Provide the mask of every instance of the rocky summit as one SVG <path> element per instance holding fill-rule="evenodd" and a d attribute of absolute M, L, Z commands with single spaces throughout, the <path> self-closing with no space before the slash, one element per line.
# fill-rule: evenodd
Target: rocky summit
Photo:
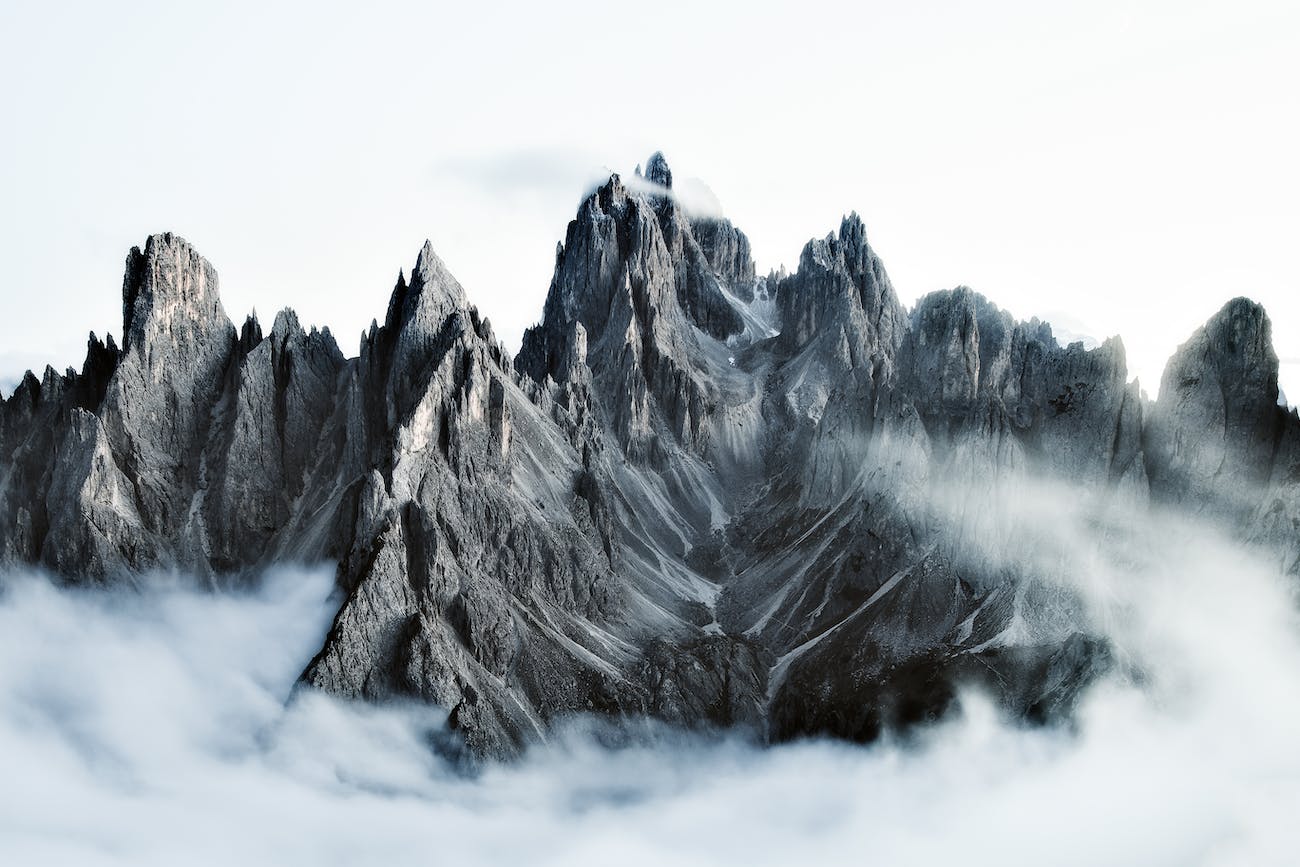
<path fill-rule="evenodd" d="M 0 560 L 39 566 L 73 583 L 126 583 L 155 570 L 200 574 L 216 588 L 252 579 L 274 562 L 333 562 L 343 601 L 323 644 L 302 675 L 303 686 L 367 702 L 409 698 L 442 706 L 463 743 L 477 756 L 511 757 L 575 713 L 656 719 L 684 727 L 740 727 L 770 741 L 822 734 L 859 740 L 943 714 L 965 682 L 987 688 L 1009 712 L 1038 722 L 1066 718 L 1081 688 L 1118 661 L 1052 572 L 1084 568 L 1063 558 L 1020 556 L 1017 508 L 1044 489 L 1095 504 L 1098 517 L 1177 510 L 1300 573 L 1300 420 L 1278 401 L 1278 364 L 1265 311 L 1244 297 L 1231 300 L 1171 358 L 1154 402 L 1129 381 L 1122 343 L 1059 345 L 1046 322 L 1020 322 L 967 287 L 934 293 L 905 309 L 856 214 L 804 248 L 794 273 L 757 274 L 746 235 L 725 219 L 688 214 L 675 197 L 668 163 L 657 153 L 629 187 L 616 174 L 583 201 L 559 248 L 542 315 L 512 358 L 428 243 L 350 358 L 328 330 L 305 329 L 288 309 L 267 328 L 254 317 L 235 327 L 222 307 L 216 270 L 179 236 L 155 235 L 126 258 L 121 343 L 91 335 L 82 369 L 29 374 L 0 408 Z"/>

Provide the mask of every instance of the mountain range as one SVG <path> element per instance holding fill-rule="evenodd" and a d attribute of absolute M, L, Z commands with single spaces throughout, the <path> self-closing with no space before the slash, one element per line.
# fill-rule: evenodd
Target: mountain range
<path fill-rule="evenodd" d="M 335 563 L 342 604 L 301 685 L 358 700 L 414 699 L 447 708 L 452 728 L 476 756 L 512 757 L 574 714 L 647 717 L 686 727 L 742 728 L 772 742 L 820 734 L 860 740 L 943 715 L 965 683 L 989 690 L 1009 713 L 1034 721 L 1066 720 L 1081 688 L 1123 662 L 1088 623 L 1075 592 L 1042 578 L 1086 565 L 1045 562 L 1005 516 L 1043 496 L 1079 498 L 1096 523 L 1131 514 L 1172 513 L 1228 536 L 1300 577 L 1300 417 L 1278 400 L 1278 363 L 1265 310 L 1243 297 L 1231 300 L 1174 353 L 1153 402 L 1129 379 L 1121 340 L 1060 346 L 1047 322 L 1019 321 L 967 287 L 932 293 L 905 309 L 856 214 L 803 248 L 796 270 L 757 274 L 746 234 L 723 218 L 691 215 L 676 201 L 668 163 L 656 153 L 628 184 L 615 174 L 582 202 L 559 247 L 542 315 L 513 358 L 427 242 L 350 358 L 327 329 L 304 328 L 291 310 L 235 327 L 221 305 L 216 270 L 179 236 L 155 234 L 126 258 L 121 343 L 91 335 L 82 369 L 28 374 L 0 408 L 0 563 L 38 566 L 73 584 L 134 584 L 153 571 L 194 573 L 218 588 L 249 581 L 276 562 Z"/>

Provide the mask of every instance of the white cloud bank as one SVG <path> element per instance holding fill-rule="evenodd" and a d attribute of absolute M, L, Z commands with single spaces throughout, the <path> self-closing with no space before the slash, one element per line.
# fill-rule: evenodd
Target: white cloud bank
<path fill-rule="evenodd" d="M 1110 570 L 1094 595 L 1114 616 L 1116 645 L 1147 674 L 1141 686 L 1115 680 L 1092 689 L 1072 730 L 1030 730 L 1007 723 L 979 695 L 965 695 L 960 716 L 904 744 L 805 743 L 764 750 L 740 742 L 651 733 L 636 746 L 610 750 L 576 729 L 518 763 L 461 776 L 430 747 L 443 729 L 443 715 L 429 709 L 350 706 L 310 693 L 285 703 L 298 672 L 319 644 L 334 608 L 328 571 L 277 570 L 259 591 L 215 597 L 173 585 L 122 595 L 59 590 L 37 577 L 9 575 L 0 594 L 0 863 L 18 865 L 694 864 L 1231 865 L 1292 864 L 1300 847 L 1293 807 L 1300 802 L 1300 649 L 1293 601 L 1286 583 L 1242 554 L 1195 534 L 1157 542 L 1164 559 L 1135 568 L 1129 580 Z"/>

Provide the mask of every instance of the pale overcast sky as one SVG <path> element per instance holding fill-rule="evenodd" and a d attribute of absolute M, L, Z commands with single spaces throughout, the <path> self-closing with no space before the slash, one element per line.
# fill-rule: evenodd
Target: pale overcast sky
<path fill-rule="evenodd" d="M 0 1 L 0 264 L 0 381 L 11 382 L 26 366 L 81 364 L 87 331 L 120 333 L 120 280 L 125 253 L 152 232 L 178 231 L 217 265 L 227 310 L 237 322 L 255 306 L 265 321 L 288 304 L 307 322 L 331 326 L 349 355 L 427 236 L 513 349 L 524 327 L 539 316 L 558 240 L 587 186 L 609 168 L 628 173 L 655 148 L 664 150 L 677 176 L 701 178 L 750 237 L 760 266 L 794 265 L 805 241 L 837 227 L 842 213 L 858 210 L 904 301 L 964 282 L 1021 317 L 1044 316 L 1069 331 L 1125 338 L 1134 372 L 1153 394 L 1167 354 L 1227 299 L 1241 293 L 1263 302 L 1272 314 L 1279 356 L 1300 361 L 1300 167 L 1300 2 L 1275 2 L 1093 2 L 617 3 L 72 3 Z M 1282 381 L 1300 396 L 1300 365 L 1291 364 Z"/>

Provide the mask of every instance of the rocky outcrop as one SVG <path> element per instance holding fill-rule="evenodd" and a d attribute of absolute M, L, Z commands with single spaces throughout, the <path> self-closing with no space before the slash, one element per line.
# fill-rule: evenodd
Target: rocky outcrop
<path fill-rule="evenodd" d="M 1230 301 L 1176 351 L 1165 370 L 1146 437 L 1147 466 L 1153 492 L 1158 498 L 1241 518 L 1259 498 L 1261 488 L 1269 482 L 1284 427 L 1285 413 L 1278 406 L 1278 360 L 1272 345 L 1271 325 L 1263 308 L 1243 297 Z"/>
<path fill-rule="evenodd" d="M 846 353 L 871 352 L 892 354 L 896 352 L 905 332 L 905 316 L 881 261 L 867 242 L 864 224 L 855 212 L 841 222 L 839 232 L 808 243 L 802 251 L 797 274 L 781 282 L 777 294 L 782 343 L 790 352 L 801 349 L 818 336 L 844 337 L 847 343 Z"/>
<path fill-rule="evenodd" d="M 231 572 L 248 564 L 247 551 L 267 551 L 276 532 L 288 523 L 296 503 L 303 493 L 323 429 L 332 412 L 344 359 L 328 330 L 304 332 L 292 310 L 277 314 L 271 333 L 264 338 L 255 316 L 248 321 L 241 332 L 239 363 L 232 366 L 203 459 L 209 485 L 201 503 L 209 561 L 216 572 Z"/>
<path fill-rule="evenodd" d="M 237 337 L 220 303 L 216 270 L 183 240 L 170 234 L 151 236 L 142 251 L 134 248 L 128 258 L 123 286 L 123 353 L 107 389 L 102 410 L 103 425 L 121 468 L 135 490 L 141 517 L 150 533 L 166 536 L 184 532 L 194 533 L 191 505 L 200 485 L 204 445 Z M 191 537 L 194 546 L 202 546 L 201 539 Z"/>
<path fill-rule="evenodd" d="M 1142 405 L 1136 384 L 1128 384 L 1124 345 L 1115 337 L 1088 351 L 1080 343 L 1059 347 L 1048 325 L 1037 320 L 1021 323 L 966 287 L 930 294 L 917 303 L 902 353 L 904 388 L 914 400 L 934 440 L 945 445 L 981 435 L 982 426 L 998 434 L 1003 456 L 1010 465 L 1029 460 L 1037 470 L 1078 481 L 1103 484 L 1124 479 L 1139 490 L 1146 487 L 1141 460 Z M 997 467 L 982 467 L 981 472 L 995 471 Z"/>
<path fill-rule="evenodd" d="M 326 640 L 303 674 L 303 685 L 358 700 L 414 699 L 440 704 L 475 755 L 512 756 L 569 714 L 648 715 L 682 726 L 742 727 L 771 740 L 827 733 L 860 740 L 944 713 L 963 684 L 979 683 L 1011 712 L 1044 723 L 1067 717 L 1082 687 L 1117 662 L 1062 578 L 1082 561 L 1069 530 L 1044 524 L 1036 505 L 1066 490 L 1112 538 L 1124 536 L 1123 515 L 1188 508 L 1300 575 L 1300 419 L 1277 403 L 1277 364 L 1264 311 L 1242 298 L 1229 303 L 1172 358 L 1154 404 L 1128 378 L 1122 343 L 1059 346 L 1046 322 L 1021 322 L 966 287 L 930 294 L 906 311 L 856 214 L 804 248 L 796 271 L 757 275 L 746 235 L 725 219 L 687 216 L 674 198 L 672 172 L 659 153 L 630 188 L 615 176 L 584 200 L 559 249 L 542 317 L 513 359 L 427 242 L 350 359 L 327 330 L 306 329 L 286 310 L 265 330 L 254 315 L 237 332 L 220 305 L 215 270 L 178 236 L 155 235 L 126 261 L 122 347 L 91 335 L 81 371 L 29 373 L 0 408 L 0 560 L 41 565 L 73 581 L 124 582 L 149 569 L 188 569 L 216 583 L 248 580 L 269 562 L 334 562 L 343 600 Z"/>
<path fill-rule="evenodd" d="M 586 360 L 603 399 L 602 406 L 625 451 L 636 459 L 663 460 L 678 443 L 700 453 L 708 449 L 708 411 L 720 401 L 719 384 L 707 372 L 717 359 L 716 341 L 743 330 L 742 317 L 720 291 L 718 280 L 693 237 L 688 220 L 670 196 L 632 194 L 615 175 L 583 203 L 560 248 L 542 322 L 526 332 L 516 366 L 520 373 L 540 382 L 562 379 L 575 326 L 580 325 L 587 341 Z M 656 176 L 668 186 L 672 179 L 665 167 Z"/>
<path fill-rule="evenodd" d="M 367 439 L 371 466 L 357 465 L 355 518 L 343 532 L 352 540 L 340 566 L 340 580 L 349 593 L 322 650 L 305 673 L 306 682 L 341 695 L 373 700 L 408 694 L 444 705 L 475 751 L 509 755 L 541 732 L 556 713 L 592 706 L 637 709 L 637 696 L 605 658 L 609 650 L 597 627 L 618 611 L 620 586 L 611 569 L 605 529 L 593 517 L 582 457 L 547 414 L 522 391 L 508 356 L 427 244 L 407 283 L 398 281 L 384 326 L 371 330 L 349 387 L 356 405 L 365 406 L 367 396 L 380 396 L 357 433 Z"/>
<path fill-rule="evenodd" d="M 690 228 L 710 268 L 720 282 L 735 296 L 746 303 L 753 301 L 756 279 L 755 269 L 748 237 L 725 218 L 704 217 L 691 220 Z"/>

